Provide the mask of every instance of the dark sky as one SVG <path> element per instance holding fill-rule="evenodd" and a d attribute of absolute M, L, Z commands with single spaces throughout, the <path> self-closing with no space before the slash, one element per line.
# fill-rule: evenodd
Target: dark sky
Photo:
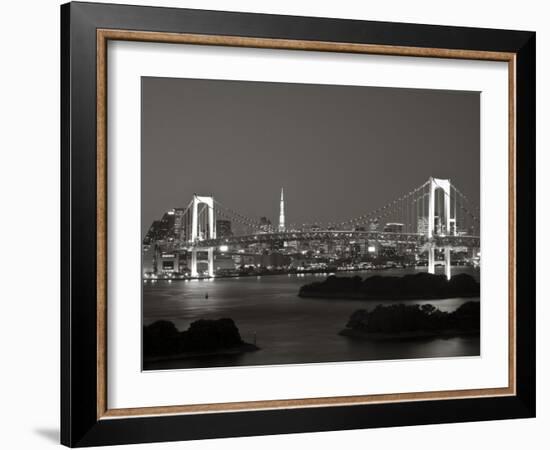
<path fill-rule="evenodd" d="M 255 82 L 159 78 L 143 77 L 142 85 L 142 233 L 146 232 L 152 222 L 170 208 L 186 206 L 194 193 L 214 196 L 220 203 L 250 217 L 266 216 L 277 224 L 280 188 L 285 189 L 287 223 L 343 221 L 381 206 L 420 185 L 430 177 L 447 178 L 475 203 L 479 204 L 480 168 L 479 92 L 472 92 Z"/>

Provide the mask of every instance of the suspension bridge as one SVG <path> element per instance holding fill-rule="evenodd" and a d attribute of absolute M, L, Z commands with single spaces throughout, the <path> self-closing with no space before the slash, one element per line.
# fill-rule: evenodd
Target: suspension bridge
<path fill-rule="evenodd" d="M 420 253 L 427 252 L 428 272 L 435 273 L 436 250 L 441 249 L 444 253 L 445 272 L 448 279 L 451 275 L 451 250 L 459 248 L 479 249 L 479 210 L 450 180 L 430 177 L 427 181 L 390 202 L 363 214 L 340 222 L 301 224 L 285 223 L 283 191 L 281 194 L 279 224 L 273 225 L 267 220 L 259 221 L 242 214 L 216 201 L 213 195 L 204 196 L 195 194 L 181 214 L 182 230 L 178 245 L 191 253 L 191 277 L 198 276 L 197 266 L 199 262 L 208 264 L 208 275 L 214 277 L 214 251 L 220 248 L 228 249 L 248 247 L 255 245 L 272 245 L 276 243 L 295 243 L 311 241 L 348 243 L 360 240 L 390 245 L 412 246 Z M 227 220 L 240 229 L 233 233 L 218 233 L 217 224 L 219 220 Z M 206 259 L 199 260 L 199 254 L 206 254 Z"/>

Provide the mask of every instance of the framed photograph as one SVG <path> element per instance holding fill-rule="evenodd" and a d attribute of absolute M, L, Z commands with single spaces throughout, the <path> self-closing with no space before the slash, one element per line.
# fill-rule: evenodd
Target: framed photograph
<path fill-rule="evenodd" d="M 62 443 L 70 447 L 531 417 L 535 415 L 535 33 L 531 32 L 70 2 L 61 7 L 62 139 L 62 344 Z"/>

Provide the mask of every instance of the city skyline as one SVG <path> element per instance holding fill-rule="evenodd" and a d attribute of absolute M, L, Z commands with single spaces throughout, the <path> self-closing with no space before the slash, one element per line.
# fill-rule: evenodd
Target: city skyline
<path fill-rule="evenodd" d="M 401 192 L 414 187 L 416 182 L 432 174 L 456 180 L 475 205 L 479 203 L 479 93 L 425 90 L 201 80 L 143 78 L 143 97 L 142 167 L 148 167 L 142 174 L 142 237 L 151 224 L 171 208 L 181 207 L 193 192 L 212 194 L 218 201 L 250 217 L 265 217 L 278 224 L 277 193 L 282 185 L 287 193 L 285 208 L 286 223 L 309 223 L 338 221 L 374 209 Z M 274 119 L 285 122 L 286 129 L 280 124 L 272 126 Z M 238 100 L 239 114 L 230 113 Z M 327 105 L 323 111 L 320 102 Z"/>
<path fill-rule="evenodd" d="M 259 230 L 262 226 L 267 227 L 264 231 L 268 229 L 274 231 L 287 231 L 302 227 L 308 228 L 322 226 L 331 226 L 337 224 L 329 223 L 313 222 L 301 223 L 287 222 L 284 210 L 284 189 L 282 186 L 280 194 L 279 203 L 278 226 L 274 227 L 272 224 L 277 222 L 266 216 L 262 216 L 257 218 L 251 218 L 257 220 L 257 224 L 260 225 Z M 153 220 L 151 227 L 154 222 L 158 222 L 161 218 L 167 214 L 172 214 L 179 210 L 186 210 L 186 207 L 178 206 L 163 211 L 160 216 Z M 379 223 L 378 218 L 373 218 L 371 223 L 376 223 L 376 226 L 382 229 L 386 225 L 405 225 L 405 222 L 401 223 L 402 222 L 394 223 L 391 218 L 385 222 Z M 424 227 L 427 228 L 424 222 L 428 223 L 428 216 L 416 218 L 417 224 L 411 224 L 416 225 L 417 231 Z M 234 225 L 230 219 L 216 219 L 217 222 L 222 221 Z M 145 230 L 146 235 L 150 227 Z"/>

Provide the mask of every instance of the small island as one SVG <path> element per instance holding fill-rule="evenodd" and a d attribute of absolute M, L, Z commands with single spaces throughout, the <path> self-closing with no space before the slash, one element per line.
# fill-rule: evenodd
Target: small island
<path fill-rule="evenodd" d="M 480 329 L 480 306 L 479 302 L 470 301 L 463 304 L 452 312 L 444 312 L 430 304 L 418 305 L 401 304 L 385 306 L 379 305 L 371 311 L 362 309 L 354 312 L 347 323 L 346 328 L 339 333 L 344 336 L 356 338 L 376 340 L 403 339 L 416 339 L 436 337 L 450 337 L 464 335 L 479 335 Z"/>
<path fill-rule="evenodd" d="M 238 329 L 233 320 L 228 317 L 215 320 L 207 320 L 203 319 L 192 322 L 187 330 L 180 332 L 171 321 L 160 320 L 143 327 L 143 348 L 144 364 L 166 360 L 174 360 L 205 356 L 211 356 L 242 353 L 259 349 L 256 345 L 244 342 L 241 337 Z"/>
<path fill-rule="evenodd" d="M 400 277 L 384 276 L 373 276 L 363 279 L 359 276 L 351 277 L 345 277 L 329 276 L 325 281 L 311 283 L 301 287 L 298 296 L 306 298 L 325 298 L 371 300 L 427 300 L 460 297 L 467 298 L 480 296 L 480 285 L 471 275 L 461 274 L 454 276 L 448 281 L 444 275 L 437 275 L 426 273 L 418 273 Z"/>

